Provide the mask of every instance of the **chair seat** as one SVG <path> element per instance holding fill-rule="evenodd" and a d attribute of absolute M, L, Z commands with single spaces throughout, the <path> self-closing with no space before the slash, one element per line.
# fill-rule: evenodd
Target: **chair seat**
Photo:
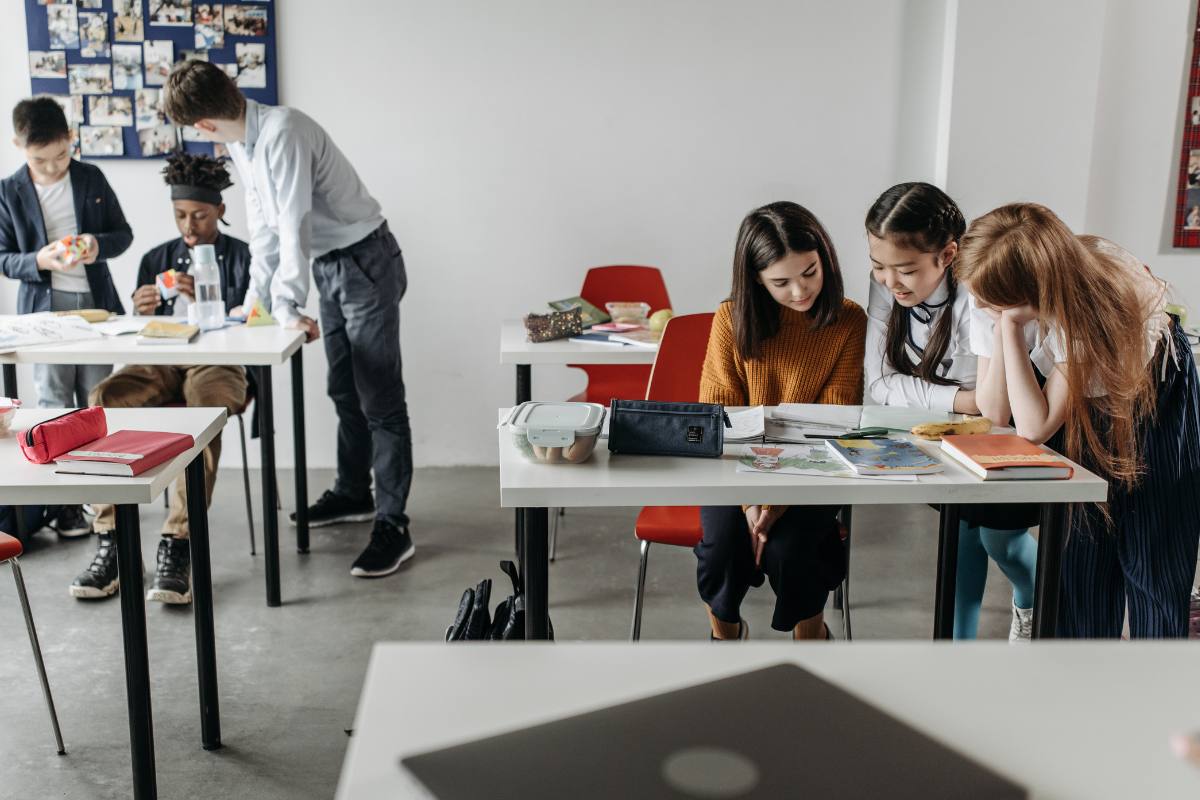
<path fill-rule="evenodd" d="M 666 506 L 649 506 L 643 508 L 637 518 L 635 525 L 635 537 L 643 541 L 693 548 L 702 538 L 702 530 L 699 506 L 670 507 Z"/>
<path fill-rule="evenodd" d="M 22 543 L 14 537 L 0 531 L 0 563 L 21 555 L 23 551 Z"/>

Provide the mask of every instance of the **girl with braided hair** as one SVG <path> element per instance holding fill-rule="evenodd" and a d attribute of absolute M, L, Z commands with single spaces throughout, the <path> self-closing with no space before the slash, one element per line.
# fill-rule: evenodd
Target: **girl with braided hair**
<path fill-rule="evenodd" d="M 940 189 L 925 182 L 901 183 L 885 191 L 870 208 L 865 223 L 872 267 L 865 364 L 868 394 L 879 404 L 976 414 L 976 360 L 970 344 L 971 316 L 968 293 L 956 283 L 952 268 L 967 224 L 958 206 Z M 1036 543 L 1027 529 L 1037 521 L 1037 506 L 1000 504 L 961 507 L 954 621 L 954 638 L 975 639 L 990 559 L 994 560 L 1013 585 L 1010 641 L 1023 641 L 1031 637 Z"/>

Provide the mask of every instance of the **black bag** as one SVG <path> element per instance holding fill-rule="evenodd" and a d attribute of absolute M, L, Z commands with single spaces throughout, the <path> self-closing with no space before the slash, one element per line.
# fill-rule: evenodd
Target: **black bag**
<path fill-rule="evenodd" d="M 608 445 L 610 452 L 620 454 L 687 456 L 716 458 L 722 456 L 724 427 L 730 424 L 722 406 L 718 404 L 684 403 L 612 399 L 610 409 L 610 423 Z"/>
<path fill-rule="evenodd" d="M 489 611 L 491 579 L 484 579 L 474 589 L 468 588 L 463 593 L 455 620 L 446 632 L 446 641 L 475 641 L 484 639 L 491 626 Z"/>
<path fill-rule="evenodd" d="M 24 506 L 0 506 L 0 531 L 7 533 L 21 540 L 23 544 L 27 544 L 32 535 L 50 524 L 59 511 L 60 506 L 26 505 Z"/>
<path fill-rule="evenodd" d="M 446 631 L 446 641 L 480 641 L 485 640 L 504 641 L 523 640 L 525 636 L 525 602 L 521 578 L 515 563 L 510 560 L 500 562 L 501 570 L 510 577 L 513 587 L 513 594 L 501 601 L 489 621 L 488 608 L 492 583 L 490 579 L 483 580 L 474 589 L 468 588 L 463 593 L 454 622 Z M 552 623 L 549 628 L 549 638 L 553 639 Z"/>

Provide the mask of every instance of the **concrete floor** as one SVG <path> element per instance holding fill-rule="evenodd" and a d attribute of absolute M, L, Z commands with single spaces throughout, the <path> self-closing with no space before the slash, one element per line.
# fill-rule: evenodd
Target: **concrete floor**
<path fill-rule="evenodd" d="M 265 606 L 262 556 L 249 556 L 240 477 L 234 470 L 222 474 L 210 516 L 223 749 L 209 753 L 200 749 L 193 625 L 190 610 L 149 604 L 148 621 L 159 793 L 161 798 L 330 798 L 335 790 L 372 643 L 381 640 L 441 640 L 464 586 L 492 576 L 501 600 L 508 592 L 496 562 L 510 555 L 513 513 L 498 507 L 497 470 L 485 468 L 421 469 L 415 480 L 411 507 L 417 556 L 396 575 L 375 581 L 350 578 L 349 566 L 366 541 L 367 525 L 314 529 L 309 555 L 296 554 L 291 528 L 281 531 L 283 608 Z M 4 568 L 0 578 L 0 798 L 125 798 L 131 790 L 119 602 L 81 602 L 68 597 L 67 586 L 93 554 L 93 539 L 61 540 L 47 530 L 35 537 L 22 563 L 69 754 L 57 757 L 12 581 Z M 925 639 L 931 634 L 937 515 L 925 506 L 860 508 L 856 512 L 852 562 L 854 631 L 857 639 Z M 557 562 L 551 566 L 552 617 L 560 639 L 627 639 L 638 553 L 631 531 L 636 509 L 570 510 L 560 531 Z M 651 554 L 642 638 L 693 639 L 707 636 L 706 620 L 695 596 L 693 555 L 682 548 L 658 547 Z M 992 565 L 980 636 L 1006 637 L 1010 615 L 1008 584 Z M 744 610 L 755 638 L 785 638 L 768 629 L 773 597 L 768 587 L 753 592 Z M 152 566 L 162 507 L 143 509 L 143 554 Z M 310 477 L 310 498 L 319 495 L 332 476 L 314 469 Z M 284 508 L 291 511 L 291 474 L 280 474 Z"/>

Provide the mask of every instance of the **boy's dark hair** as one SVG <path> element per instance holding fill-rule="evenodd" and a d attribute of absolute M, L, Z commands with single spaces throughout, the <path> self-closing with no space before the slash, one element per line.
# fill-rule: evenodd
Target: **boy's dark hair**
<path fill-rule="evenodd" d="M 938 187 L 922 182 L 909 182 L 896 185 L 882 193 L 869 210 L 865 222 L 866 230 L 875 237 L 888 240 L 896 246 L 928 253 L 938 253 L 950 243 L 960 241 L 966 229 L 965 217 L 954 201 Z M 888 361 L 898 373 L 915 377 L 936 385 L 958 385 L 958 382 L 940 376 L 938 371 L 948 346 L 954 321 L 952 312 L 957 291 L 953 269 L 947 265 L 948 299 L 943 303 L 946 307 L 932 331 L 919 363 L 913 363 L 908 350 L 912 309 L 893 302 L 887 328 L 885 351 Z"/>
<path fill-rule="evenodd" d="M 71 138 L 71 131 L 62 107 L 53 99 L 47 96 L 38 96 L 18 102 L 13 110 L 12 117 L 15 136 L 20 146 L 41 146 Z"/>
<path fill-rule="evenodd" d="M 218 205 L 222 203 L 221 191 L 233 185 L 226 167 L 222 161 L 211 156 L 178 150 L 168 156 L 162 173 L 165 181 L 171 188 L 171 200 L 193 200 Z"/>
<path fill-rule="evenodd" d="M 790 254 L 816 251 L 823 271 L 823 287 L 808 314 L 814 330 L 836 322 L 842 312 L 844 297 L 843 281 L 836 254 L 828 233 L 812 213 L 795 202 L 780 201 L 758 208 L 747 215 L 740 226 L 734 257 L 732 294 L 735 335 L 739 352 L 745 360 L 760 356 L 762 343 L 779 332 L 781 308 L 758 278 L 760 272 Z"/>
<path fill-rule="evenodd" d="M 192 125 L 200 119 L 235 120 L 244 114 L 246 103 L 244 97 L 233 80 L 217 65 L 204 61 L 190 59 L 176 65 L 168 76 L 163 95 L 163 112 L 177 125 Z"/>

